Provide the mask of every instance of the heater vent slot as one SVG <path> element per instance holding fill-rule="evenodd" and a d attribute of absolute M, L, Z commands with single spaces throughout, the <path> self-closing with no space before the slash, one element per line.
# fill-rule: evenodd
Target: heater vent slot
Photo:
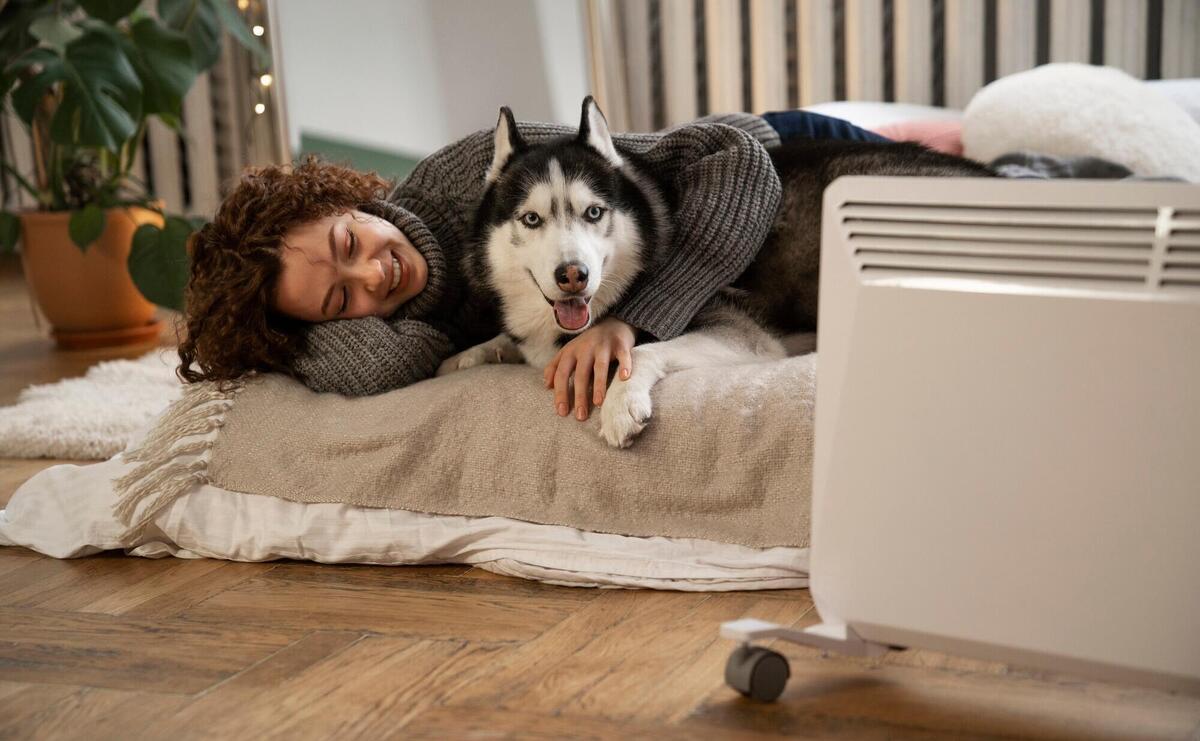
<path fill-rule="evenodd" d="M 841 225 L 863 276 L 892 278 L 907 275 L 955 276 L 980 279 L 1063 279 L 1105 283 L 1127 287 L 1146 283 L 1152 263 L 1158 213 L 1156 209 L 1128 209 L 1124 210 L 913 205 L 850 203 L 841 208 Z"/>
<path fill-rule="evenodd" d="M 841 207 L 843 218 L 879 221 L 897 220 L 927 223 L 950 223 L 984 225 L 1076 226 L 1109 228 L 1113 227 L 1154 229 L 1158 210 L 1149 208 L 1129 209 L 1091 209 L 1043 207 L 961 206 L 898 204 L 848 202 Z"/>
<path fill-rule="evenodd" d="M 1182 210 L 1174 212 L 1171 222 L 1158 285 L 1165 288 L 1200 290 L 1200 211 L 1187 211 Z"/>

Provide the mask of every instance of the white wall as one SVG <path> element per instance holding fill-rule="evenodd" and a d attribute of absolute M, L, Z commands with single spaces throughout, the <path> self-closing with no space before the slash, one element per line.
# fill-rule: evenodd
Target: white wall
<path fill-rule="evenodd" d="M 280 38 L 273 41 L 281 46 L 290 135 L 294 151 L 298 148 L 301 131 L 407 153 L 428 153 L 444 144 L 445 125 L 430 5 L 426 0 L 399 2 L 385 0 L 292 0 L 277 4 Z"/>
<path fill-rule="evenodd" d="M 493 125 L 500 105 L 510 105 L 519 118 L 577 124 L 580 99 L 589 92 L 582 0 L 340 0 L 289 0 L 276 4 L 283 64 L 280 73 L 286 87 L 290 136 L 295 149 L 303 132 L 403 154 L 422 156 L 470 132 Z"/>
<path fill-rule="evenodd" d="M 584 3 L 559 0 L 536 0 L 542 49 L 547 63 L 545 67 L 549 83 L 553 120 L 574 125 L 579 122 L 582 100 L 590 91 Z"/>

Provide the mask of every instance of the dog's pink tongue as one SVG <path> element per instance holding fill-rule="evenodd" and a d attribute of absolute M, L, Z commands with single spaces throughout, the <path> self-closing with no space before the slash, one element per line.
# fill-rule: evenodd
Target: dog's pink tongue
<path fill-rule="evenodd" d="M 555 300 L 554 307 L 557 322 L 562 329 L 575 330 L 582 328 L 587 322 L 589 318 L 589 307 L 582 299 Z"/>

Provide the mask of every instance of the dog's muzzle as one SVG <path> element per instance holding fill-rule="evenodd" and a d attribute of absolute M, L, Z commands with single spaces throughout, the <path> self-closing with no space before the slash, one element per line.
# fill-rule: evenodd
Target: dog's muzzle
<path fill-rule="evenodd" d="M 527 270 L 530 279 L 549 306 L 553 309 L 557 325 L 562 329 L 569 332 L 576 332 L 586 327 L 590 319 L 590 304 L 591 296 L 577 296 L 564 298 L 556 300 L 549 298 L 541 288 L 532 272 Z"/>

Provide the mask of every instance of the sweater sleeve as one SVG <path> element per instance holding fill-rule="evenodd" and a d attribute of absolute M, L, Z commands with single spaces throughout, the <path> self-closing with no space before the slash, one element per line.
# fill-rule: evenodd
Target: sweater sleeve
<path fill-rule="evenodd" d="M 743 130 L 751 135 L 761 144 L 769 150 L 779 146 L 781 142 L 780 136 L 769 122 L 761 116 L 747 113 L 731 113 L 711 114 L 696 120 L 693 124 L 701 124 L 705 123 L 722 124 Z"/>
<path fill-rule="evenodd" d="M 679 202 L 672 216 L 673 234 L 663 256 L 632 286 L 624 301 L 611 313 L 617 317 L 663 341 L 680 335 L 703 305 L 722 288 L 732 283 L 751 263 L 767 237 L 781 199 L 781 184 L 766 149 L 748 132 L 725 125 L 705 124 L 683 127 L 665 135 L 643 156 L 650 166 L 673 185 Z"/>
<path fill-rule="evenodd" d="M 308 387 L 320 393 L 333 392 L 349 396 L 373 395 L 409 385 L 433 376 L 441 362 L 453 353 L 453 345 L 445 333 L 425 322 L 407 319 L 384 320 L 375 316 L 355 319 L 324 322 L 312 325 L 306 334 L 307 350 L 294 363 L 294 371 Z"/>

